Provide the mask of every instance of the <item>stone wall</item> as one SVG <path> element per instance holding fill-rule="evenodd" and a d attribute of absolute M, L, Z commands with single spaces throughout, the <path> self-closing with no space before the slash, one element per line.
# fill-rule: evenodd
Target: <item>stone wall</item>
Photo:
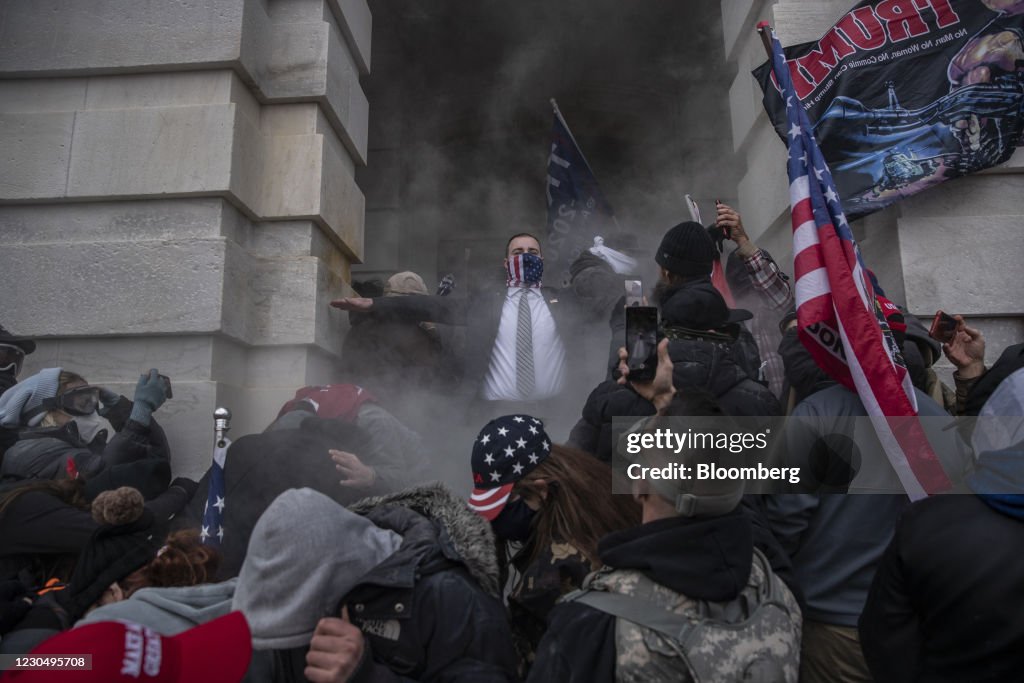
<path fill-rule="evenodd" d="M 937 309 L 970 317 L 987 337 L 989 364 L 1005 346 L 1024 340 L 1024 280 L 1018 275 L 1024 256 L 1024 243 L 1019 239 L 1024 218 L 1024 151 L 1019 150 L 1007 163 L 974 176 L 958 179 L 905 200 L 852 225 L 867 262 L 878 275 L 891 298 L 928 322 Z M 767 59 L 755 27 L 762 19 L 771 22 L 784 46 L 817 39 L 852 6 L 851 0 L 722 0 L 724 50 L 736 73 L 729 91 L 734 147 L 745 172 L 738 186 L 739 208 L 755 242 L 767 247 L 781 263 L 792 263 L 787 180 L 785 176 L 785 146 L 772 129 L 761 104 L 761 93 L 750 72 Z M 943 359 L 938 369 L 948 378 L 953 368 Z"/>
<path fill-rule="evenodd" d="M 27 359 L 25 374 L 57 364 L 130 395 L 139 372 L 153 366 L 172 377 L 175 397 L 157 413 L 170 435 L 177 473 L 197 475 L 209 464 L 213 407 L 223 404 L 233 410 L 236 435 L 261 429 L 298 386 L 335 379 L 334 363 L 345 323 L 326 303 L 348 291 L 349 267 L 363 256 L 364 197 L 354 180 L 356 168 L 366 164 L 368 103 L 358 80 L 369 71 L 371 17 L 365 0 L 203 0 L 166 2 L 54 0 L 12 0 L 4 4 L 0 40 L 0 268 L 7 293 L 0 320 L 7 328 L 39 339 L 39 349 Z"/>

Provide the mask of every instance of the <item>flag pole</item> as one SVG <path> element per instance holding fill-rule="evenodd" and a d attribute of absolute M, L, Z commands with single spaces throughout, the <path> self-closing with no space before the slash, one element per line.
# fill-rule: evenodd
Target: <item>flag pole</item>
<path fill-rule="evenodd" d="M 774 30 L 772 26 L 766 21 L 758 22 L 757 29 L 763 44 L 764 48 L 769 59 L 770 60 L 772 56 L 772 51 L 770 35 Z"/>
<path fill-rule="evenodd" d="M 232 416 L 231 411 L 224 407 L 217 407 L 214 412 L 215 441 L 218 448 L 223 448 L 226 444 L 226 434 L 230 429 L 230 421 Z"/>
<path fill-rule="evenodd" d="M 558 106 L 555 98 L 550 98 L 550 102 L 553 108 L 555 114 L 567 132 L 574 145 L 578 151 L 586 166 L 591 175 L 595 177 L 593 171 L 580 146 L 575 139 L 573 134 Z"/>
<path fill-rule="evenodd" d="M 212 463 L 210 468 L 206 503 L 202 515 L 200 538 L 201 543 L 217 547 L 223 540 L 224 531 L 223 524 L 223 514 L 226 496 L 226 486 L 224 476 L 224 468 L 226 464 L 226 452 L 230 443 L 226 433 L 230 430 L 231 411 L 224 407 L 217 407 L 213 413 L 215 436 Z"/>

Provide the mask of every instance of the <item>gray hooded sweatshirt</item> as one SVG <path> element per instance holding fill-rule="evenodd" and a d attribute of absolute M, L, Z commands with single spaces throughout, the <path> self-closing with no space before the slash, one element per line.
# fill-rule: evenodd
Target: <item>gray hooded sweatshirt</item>
<path fill-rule="evenodd" d="M 392 531 L 379 528 L 366 518 L 351 512 L 328 497 L 311 488 L 286 490 L 271 503 L 254 528 L 232 602 L 232 609 L 242 611 L 248 620 L 255 650 L 281 650 L 308 646 L 320 618 L 336 616 L 340 601 L 366 573 L 395 552 L 401 546 L 402 538 Z"/>
<path fill-rule="evenodd" d="M 234 578 L 226 582 L 185 587 L 161 588 L 144 588 L 134 593 L 129 599 L 103 606 L 92 611 L 76 623 L 75 627 L 98 622 L 120 620 L 135 622 L 146 626 L 163 635 L 174 635 L 227 614 L 231 611 L 231 604 L 238 580 Z"/>

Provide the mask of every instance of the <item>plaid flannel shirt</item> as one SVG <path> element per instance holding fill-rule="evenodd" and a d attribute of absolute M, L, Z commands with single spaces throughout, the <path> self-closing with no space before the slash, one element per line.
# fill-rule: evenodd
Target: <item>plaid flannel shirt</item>
<path fill-rule="evenodd" d="M 787 277 L 773 260 L 758 248 L 750 256 L 742 257 L 753 287 L 773 310 L 785 310 L 794 303 L 793 292 Z"/>
<path fill-rule="evenodd" d="M 787 277 L 773 260 L 758 248 L 748 256 L 741 256 L 752 286 L 758 297 L 757 314 L 751 326 L 763 362 L 762 373 L 772 392 L 784 402 L 786 398 L 782 395 L 785 379 L 783 362 L 777 351 L 781 338 L 773 313 L 786 311 L 794 304 L 793 289 Z"/>

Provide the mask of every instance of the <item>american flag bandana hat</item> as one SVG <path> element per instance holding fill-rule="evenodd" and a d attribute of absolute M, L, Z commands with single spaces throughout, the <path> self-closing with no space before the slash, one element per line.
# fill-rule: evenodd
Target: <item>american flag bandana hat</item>
<path fill-rule="evenodd" d="M 469 500 L 469 507 L 489 521 L 497 517 L 508 502 L 513 486 L 550 455 L 551 441 L 545 431 L 542 420 L 526 415 L 510 415 L 494 419 L 482 429 L 474 443 L 472 454 L 472 467 L 474 488 Z"/>

